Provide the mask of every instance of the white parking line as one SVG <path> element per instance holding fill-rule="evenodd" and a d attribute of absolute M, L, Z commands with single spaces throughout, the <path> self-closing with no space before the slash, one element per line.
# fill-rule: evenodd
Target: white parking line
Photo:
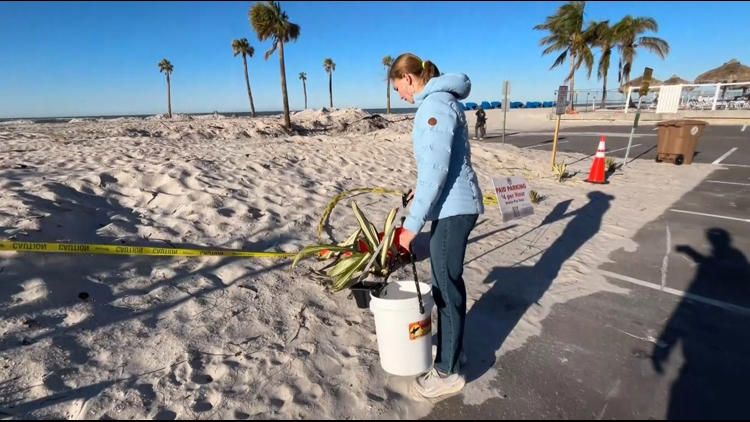
<path fill-rule="evenodd" d="M 747 126 L 747 124 L 745 124 L 744 126 L 743 124 L 741 131 L 744 132 Z"/>
<path fill-rule="evenodd" d="M 608 138 L 627 138 L 630 136 L 629 132 L 625 133 L 615 132 L 585 132 L 569 131 L 564 132 L 560 131 L 559 136 L 575 136 L 598 137 L 602 135 L 606 136 Z M 518 136 L 553 136 L 555 132 L 520 132 L 515 135 Z M 632 138 L 645 137 L 654 137 L 658 134 L 638 133 L 634 133 Z"/>
<path fill-rule="evenodd" d="M 730 155 L 738 149 L 737 147 L 734 147 L 713 162 L 712 163 L 713 165 L 717 165 L 719 164 Z"/>
<path fill-rule="evenodd" d="M 750 183 L 729 182 L 724 181 L 709 180 L 706 182 L 724 184 L 735 185 L 746 186 L 750 186 Z"/>
<path fill-rule="evenodd" d="M 536 144 L 524 147 L 521 148 L 530 148 L 540 146 L 553 145 L 553 143 L 551 142 L 545 142 L 537 144 Z M 570 142 L 568 141 L 558 141 L 558 145 L 560 144 Z"/>
<path fill-rule="evenodd" d="M 745 222 L 750 223 L 750 219 L 746 219 L 719 215 L 703 213 L 691 211 L 682 210 L 674 209 L 670 209 L 670 211 L 689 214 L 699 215 L 732 220 Z"/>
<path fill-rule="evenodd" d="M 750 314 L 750 308 L 744 307 L 721 301 L 667 287 L 662 287 L 657 284 L 641 280 L 627 276 L 600 269 L 599 273 L 605 276 L 661 291 L 677 296 L 686 298 L 725 309 L 741 313 Z"/>
<path fill-rule="evenodd" d="M 750 165 L 734 164 L 721 164 L 721 166 L 736 167 L 746 168 L 750 168 Z"/>
<path fill-rule="evenodd" d="M 621 148 L 609 151 L 606 151 L 606 153 L 611 153 L 620 151 L 628 149 L 626 148 L 628 147 L 625 147 Z M 643 145 L 641 144 L 636 144 L 631 146 L 631 149 Z"/>

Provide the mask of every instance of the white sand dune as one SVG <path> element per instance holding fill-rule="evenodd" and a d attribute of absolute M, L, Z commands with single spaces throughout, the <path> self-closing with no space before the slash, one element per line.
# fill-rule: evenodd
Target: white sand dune
<path fill-rule="evenodd" d="M 308 276 L 308 269 L 319 264 L 306 261 L 290 273 L 288 260 L 275 259 L 127 257 L 0 252 L 0 415 L 21 418 L 341 418 L 416 418 L 428 414 L 432 404 L 412 401 L 406 394 L 407 379 L 386 375 L 379 366 L 373 318 L 343 293 L 331 295 Z M 83 121 L 49 124 L 6 122 L 0 128 L 0 238 L 191 247 L 216 247 L 289 252 L 316 241 L 315 227 L 325 205 L 339 191 L 361 187 L 410 188 L 416 176 L 410 139 L 413 115 L 372 116 L 358 109 L 306 110 L 292 115 L 295 133 L 284 132 L 279 115 L 252 119 L 208 116 Z M 497 207 L 488 207 L 471 236 L 465 272 L 470 308 L 483 306 L 485 292 L 500 289 L 508 303 L 531 303 L 535 305 L 496 309 L 491 332 L 508 336 L 499 340 L 466 333 L 469 357 L 487 355 L 494 359 L 541 333 L 541 325 L 554 304 L 601 291 L 628 293 L 607 283 L 593 271 L 613 249 L 633 246 L 630 237 L 709 173 L 710 165 L 666 166 L 638 160 L 604 186 L 583 183 L 592 159 L 579 155 L 561 154 L 578 176 L 559 184 L 548 170 L 548 153 L 494 144 L 474 144 L 471 152 L 485 192 L 492 192 L 490 176 L 525 175 L 531 187 L 547 197 L 529 218 L 502 224 Z M 494 369 L 476 367 L 463 399 L 472 405 L 498 395 Z M 371 219 L 381 222 L 390 208 L 399 206 L 400 197 L 364 193 L 355 198 Z M 338 240 L 356 226 L 346 200 L 333 210 L 329 231 Z M 514 129 L 547 130 L 549 121 L 518 113 Z M 589 200 L 591 191 L 613 196 L 604 208 Z M 418 262 L 421 279 L 429 280 L 429 261 Z M 588 234 L 589 220 L 602 226 Z"/>

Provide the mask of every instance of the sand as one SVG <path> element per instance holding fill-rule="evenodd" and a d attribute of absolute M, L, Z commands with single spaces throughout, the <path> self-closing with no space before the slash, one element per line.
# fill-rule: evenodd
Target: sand
<path fill-rule="evenodd" d="M 112 418 L 279 418 L 417 418 L 428 414 L 433 404 L 410 399 L 406 388 L 409 378 L 386 375 L 379 365 L 372 313 L 357 308 L 346 292 L 331 294 L 311 279 L 308 271 L 321 265 L 307 260 L 290 272 L 288 259 L 254 258 L 166 258 L 0 252 L 0 413 L 0 417 L 85 419 Z M 281 129 L 281 117 L 243 118 L 180 115 L 106 120 L 74 119 L 66 123 L 4 122 L 0 126 L 0 239 L 84 242 L 190 247 L 216 247 L 263 251 L 292 252 L 317 241 L 316 225 L 327 202 L 340 191 L 362 187 L 410 188 L 416 177 L 410 137 L 413 115 L 373 116 L 359 109 L 322 109 L 293 113 L 294 134 Z M 499 358 L 541 332 L 541 326 L 555 304 L 602 291 L 628 295 L 628 290 L 608 284 L 595 270 L 615 248 L 636 248 L 630 237 L 711 172 L 710 165 L 666 166 L 640 160 L 612 176 L 608 185 L 585 184 L 592 158 L 577 154 L 560 154 L 575 175 L 560 184 L 549 170 L 548 152 L 487 143 L 473 143 L 472 156 L 484 192 L 492 192 L 491 176 L 522 175 L 544 198 L 531 217 L 503 223 L 497 206 L 488 206 L 470 238 L 465 267 L 470 310 L 497 283 L 502 283 L 509 300 L 534 304 L 525 308 L 498 309 L 490 324 L 507 325 L 508 336 L 499 346 L 490 339 L 466 338 L 467 348 Z M 466 384 L 464 403 L 477 404 L 500 394 L 496 371 L 489 366 Z M 393 195 L 363 194 L 354 198 L 372 220 L 380 222 L 401 199 Z M 325 238 L 339 241 L 356 226 L 346 199 L 333 210 Z M 537 110 L 513 111 L 509 129 L 546 132 L 555 126 Z M 489 131 L 503 127 L 495 109 L 489 113 Z M 429 260 L 417 264 L 421 280 L 429 280 Z M 552 253 L 564 258 L 563 266 L 550 265 Z M 561 246 L 559 239 L 581 239 Z"/>

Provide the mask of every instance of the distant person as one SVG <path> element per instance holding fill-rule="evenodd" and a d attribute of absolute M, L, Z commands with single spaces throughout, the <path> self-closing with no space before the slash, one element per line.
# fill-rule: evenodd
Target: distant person
<path fill-rule="evenodd" d="M 407 52 L 396 58 L 389 71 L 389 78 L 402 99 L 419 107 L 414 118 L 412 141 L 417 167 L 417 178 L 411 207 L 403 225 L 404 230 L 397 240 L 399 246 L 409 250 L 413 240 L 427 222 L 432 220 L 430 234 L 430 259 L 432 279 L 432 292 L 438 311 L 437 329 L 438 335 L 437 352 L 432 370 L 416 378 L 411 387 L 413 392 L 425 398 L 436 398 L 461 391 L 465 384 L 459 363 L 463 348 L 467 301 L 463 274 L 465 253 L 469 235 L 484 208 L 477 175 L 472 166 L 466 116 L 458 101 L 468 97 L 472 84 L 465 74 L 457 73 L 441 75 L 435 64 Z"/>
<path fill-rule="evenodd" d="M 477 119 L 475 126 L 475 135 L 474 139 L 478 139 L 482 140 L 487 132 L 485 127 L 486 123 L 486 114 L 484 110 L 482 105 L 480 103 L 475 114 Z"/>

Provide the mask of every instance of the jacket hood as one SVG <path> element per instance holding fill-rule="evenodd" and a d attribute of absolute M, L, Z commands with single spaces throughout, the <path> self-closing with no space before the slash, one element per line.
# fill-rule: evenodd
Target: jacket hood
<path fill-rule="evenodd" d="M 450 73 L 431 78 L 420 93 L 414 97 L 416 103 L 420 103 L 429 95 L 436 92 L 447 92 L 452 94 L 459 99 L 464 99 L 468 97 L 471 89 L 471 82 L 467 75 L 460 73 Z"/>

